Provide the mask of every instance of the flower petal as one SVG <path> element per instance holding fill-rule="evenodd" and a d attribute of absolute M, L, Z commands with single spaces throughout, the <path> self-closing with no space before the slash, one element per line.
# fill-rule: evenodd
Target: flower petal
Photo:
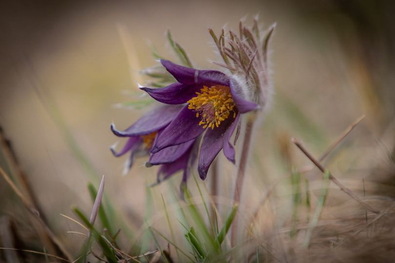
<path fill-rule="evenodd" d="M 173 162 L 164 164 L 161 165 L 158 171 L 157 178 L 157 182 L 159 183 L 167 179 L 175 173 L 183 169 L 185 174 L 186 169 L 187 171 L 190 154 L 192 147 L 187 151 L 181 157 Z"/>
<path fill-rule="evenodd" d="M 201 87 L 200 85 L 192 84 L 174 83 L 166 87 L 160 88 L 153 88 L 143 87 L 139 89 L 146 91 L 151 97 L 160 102 L 167 104 L 181 104 L 185 103 L 190 99 L 195 96 L 196 96 L 196 92 L 200 91 Z"/>
<path fill-rule="evenodd" d="M 230 82 L 230 87 L 233 99 L 239 112 L 241 113 L 245 113 L 250 111 L 257 110 L 260 106 L 257 104 L 256 103 L 245 100 L 243 95 L 241 95 L 243 91 L 242 91 L 240 87 L 234 79 L 233 78 Z"/>
<path fill-rule="evenodd" d="M 142 144 L 140 142 L 139 144 L 131 150 L 130 153 L 129 157 L 124 164 L 123 174 L 126 175 L 132 167 L 136 158 L 139 156 L 148 154 L 148 152 L 140 147 L 138 147 Z"/>
<path fill-rule="evenodd" d="M 160 60 L 161 63 L 171 75 L 173 75 L 176 80 L 181 83 L 194 83 L 195 77 L 197 73 L 197 69 L 189 68 L 184 66 L 178 65 L 170 61 L 161 59 L 163 60 Z"/>
<path fill-rule="evenodd" d="M 158 171 L 157 178 L 157 183 L 161 183 L 163 181 L 167 179 L 177 172 L 183 169 L 183 167 L 184 167 L 182 162 L 176 161 L 176 162 L 164 164 L 161 165 Z"/>
<path fill-rule="evenodd" d="M 198 79 L 198 83 L 202 83 L 207 86 L 217 85 L 230 86 L 230 81 L 228 76 L 227 76 L 223 73 L 219 71 L 211 70 L 203 70 L 199 71 Z"/>
<path fill-rule="evenodd" d="M 118 157 L 123 155 L 129 151 L 133 151 L 141 145 L 141 138 L 138 136 L 131 136 L 133 137 L 129 137 L 125 145 L 124 146 L 121 151 L 117 152 L 115 150 L 112 146 L 110 149 L 111 151 L 114 156 Z"/>
<path fill-rule="evenodd" d="M 202 144 L 200 150 L 198 169 L 199 175 L 202 180 L 206 178 L 208 170 L 211 164 L 219 152 L 223 147 L 224 143 L 224 139 L 226 132 L 231 125 L 234 120 L 229 118 L 225 121 L 218 127 L 214 129 L 208 128 L 203 138 Z"/>
<path fill-rule="evenodd" d="M 213 85 L 218 84 L 222 85 L 229 86 L 229 78 L 223 73 L 218 71 L 212 70 L 199 70 L 175 64 L 170 61 L 166 60 L 161 60 L 162 65 L 164 66 L 169 73 L 173 75 L 173 76 L 178 82 L 186 84 L 194 84 Z"/>
<path fill-rule="evenodd" d="M 259 109 L 260 106 L 257 104 L 253 102 L 248 101 L 240 97 L 239 95 L 235 94 L 232 93 L 232 96 L 237 108 L 240 113 L 246 113 L 255 110 Z"/>
<path fill-rule="evenodd" d="M 205 130 L 199 125 L 200 119 L 195 116 L 195 112 L 188 109 L 188 106 L 184 106 L 184 107 L 169 125 L 162 131 L 158 135 L 153 147 L 150 152 L 155 153 L 169 146 L 176 145 L 187 142 L 194 139 L 200 135 Z"/>
<path fill-rule="evenodd" d="M 237 115 L 235 119 L 226 131 L 224 137 L 223 152 L 227 159 L 233 163 L 234 165 L 235 163 L 235 151 L 233 146 L 230 141 L 231 137 L 233 134 L 239 122 L 240 114 L 237 114 Z"/>
<path fill-rule="evenodd" d="M 176 106 L 171 106 L 167 105 L 165 106 L 157 107 L 149 112 L 139 119 L 132 125 L 124 131 L 120 131 L 116 129 L 114 124 L 111 125 L 111 129 L 114 134 L 121 137 L 126 137 L 131 136 L 148 134 L 160 130 L 168 124 L 175 118 L 182 107 L 178 105 Z"/>
<path fill-rule="evenodd" d="M 163 149 L 156 153 L 152 154 L 148 162 L 149 164 L 154 165 L 168 163 L 173 162 L 181 157 L 184 153 L 190 149 L 195 141 L 196 140 L 192 140 L 178 145 L 171 146 Z"/>

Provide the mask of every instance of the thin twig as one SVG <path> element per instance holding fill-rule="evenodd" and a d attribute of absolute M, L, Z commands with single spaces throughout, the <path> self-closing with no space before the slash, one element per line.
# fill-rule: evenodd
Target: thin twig
<path fill-rule="evenodd" d="M 325 152 L 318 158 L 318 161 L 321 162 L 325 160 L 328 156 L 328 155 L 332 153 L 335 148 L 348 136 L 351 132 L 365 117 L 365 115 L 363 115 L 360 117 L 346 128 L 336 139 L 334 142 L 332 142 Z M 313 169 L 313 166 L 309 165 L 308 166 L 301 169 L 300 170 L 301 173 L 305 173 Z"/>
<path fill-rule="evenodd" d="M 329 172 L 329 179 L 334 183 L 344 192 L 359 203 L 368 210 L 374 213 L 381 213 L 369 205 L 363 201 L 348 188 L 346 187 L 338 181 L 338 179 Z M 292 138 L 292 142 L 299 148 L 322 173 L 326 173 L 326 169 L 321 165 L 319 161 L 315 159 L 299 141 L 294 138 Z"/>
<path fill-rule="evenodd" d="M 10 177 L 6 174 L 4 170 L 0 167 L 0 173 L 3 177 L 4 179 L 12 189 L 16 195 L 20 198 L 27 208 L 30 210 L 32 209 L 30 202 L 29 202 L 18 188 L 14 183 Z M 37 214 L 37 211 L 34 211 L 34 214 Z"/>
<path fill-rule="evenodd" d="M 341 141 L 345 140 L 344 139 L 365 117 L 365 115 L 363 115 L 358 118 L 358 119 L 348 126 L 344 132 L 334 141 L 320 157 L 318 160 L 321 162 L 322 161 L 333 151 L 333 149 L 337 147 Z"/>

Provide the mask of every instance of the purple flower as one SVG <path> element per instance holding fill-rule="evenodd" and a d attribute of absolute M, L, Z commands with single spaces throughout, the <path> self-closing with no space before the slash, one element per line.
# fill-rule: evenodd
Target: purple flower
<path fill-rule="evenodd" d="M 135 157 L 143 155 L 149 155 L 156 138 L 172 120 L 176 117 L 182 106 L 176 105 L 165 105 L 155 108 L 146 114 L 124 131 L 118 131 L 112 123 L 111 129 L 114 134 L 120 137 L 128 137 L 127 141 L 121 150 L 117 153 L 112 146 L 111 150 L 114 156 L 118 157 L 127 153 L 131 154 L 125 164 L 125 173 L 132 167 Z M 168 178 L 177 172 L 183 170 L 183 176 L 182 183 L 185 183 L 189 175 L 190 158 L 192 154 L 194 141 L 192 139 L 191 141 L 168 147 L 150 156 L 149 166 L 154 165 L 161 165 L 158 172 L 157 179 L 158 183 Z"/>
<path fill-rule="evenodd" d="M 171 147 L 193 141 L 201 137 L 201 142 L 198 166 L 199 176 L 205 180 L 209 168 L 218 153 L 222 150 L 227 159 L 235 164 L 235 151 L 233 146 L 230 142 L 231 137 L 239 123 L 241 114 L 256 110 L 259 106 L 252 102 L 245 100 L 241 89 L 236 80 L 228 76 L 221 72 L 212 70 L 199 70 L 178 65 L 166 60 L 160 60 L 165 69 L 178 81 L 163 88 L 152 88 L 142 87 L 141 89 L 147 92 L 151 97 L 160 102 L 167 104 L 181 104 L 182 108 L 169 124 L 160 131 L 151 150 L 153 154 L 159 153 Z"/>

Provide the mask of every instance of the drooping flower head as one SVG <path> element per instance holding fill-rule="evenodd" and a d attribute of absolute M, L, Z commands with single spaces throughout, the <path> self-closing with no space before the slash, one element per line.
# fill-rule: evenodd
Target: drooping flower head
<path fill-rule="evenodd" d="M 189 167 L 192 161 L 190 158 L 192 154 L 194 140 L 169 147 L 155 154 L 150 154 L 155 141 L 157 137 L 171 121 L 175 118 L 182 107 L 178 105 L 163 105 L 148 112 L 127 129 L 123 131 L 118 131 L 112 123 L 111 129 L 114 134 L 120 137 L 127 137 L 128 139 L 122 149 L 118 153 L 112 146 L 111 150 L 115 157 L 123 156 L 126 152 L 130 154 L 128 159 L 125 163 L 125 167 L 124 172 L 127 172 L 132 166 L 136 157 L 141 156 L 146 156 L 150 155 L 149 165 L 160 165 L 157 177 L 157 181 L 158 183 L 168 178 L 179 171 L 183 171 L 183 176 L 182 183 L 185 183 L 189 175 Z"/>
<path fill-rule="evenodd" d="M 234 163 L 235 161 L 235 151 L 230 139 L 236 128 L 239 123 L 240 115 L 257 109 L 260 106 L 243 98 L 243 92 L 235 79 L 221 72 L 213 70 L 199 70 L 175 64 L 166 60 L 161 60 L 162 64 L 166 69 L 177 81 L 163 88 L 152 88 L 142 87 L 141 89 L 145 91 L 153 98 L 162 103 L 168 104 L 183 105 L 183 107 L 170 123 L 159 133 L 153 146 L 151 151 L 153 154 L 158 153 L 169 147 L 196 140 L 198 137 L 202 136 L 202 140 L 199 152 L 198 171 L 201 178 L 205 179 L 210 166 L 217 154 L 222 150 L 227 159 Z"/>
<path fill-rule="evenodd" d="M 191 166 L 199 151 L 198 162 L 198 171 L 201 178 L 205 179 L 211 164 L 221 150 L 229 161 L 235 164 L 235 150 L 230 140 L 233 134 L 240 126 L 241 115 L 259 109 L 263 110 L 267 107 L 271 92 L 267 54 L 269 39 L 274 29 L 273 25 L 263 36 L 259 28 L 255 19 L 252 28 L 245 27 L 241 21 L 238 35 L 230 31 L 226 34 L 224 30 L 217 37 L 210 28 L 210 33 L 216 45 L 224 63 L 216 63 L 226 68 L 226 73 L 214 70 L 202 70 L 194 69 L 186 53 L 172 38 L 168 31 L 168 40 L 184 66 L 178 65 L 166 60 L 159 61 L 168 72 L 145 71 L 142 73 L 160 80 L 150 85 L 157 88 L 140 87 L 157 101 L 165 105 L 146 114 L 134 124 L 124 131 L 117 131 L 113 125 L 112 130 L 117 136 L 128 137 L 128 141 L 120 152 L 112 151 L 118 157 L 130 151 L 130 155 L 126 168 L 130 168 L 135 157 L 140 154 L 151 155 L 146 166 L 159 165 L 158 182 L 168 178 L 179 170 L 184 170 L 183 183 L 187 180 Z M 254 123 L 256 114 L 251 114 L 246 126 L 252 127 L 251 123 Z"/>

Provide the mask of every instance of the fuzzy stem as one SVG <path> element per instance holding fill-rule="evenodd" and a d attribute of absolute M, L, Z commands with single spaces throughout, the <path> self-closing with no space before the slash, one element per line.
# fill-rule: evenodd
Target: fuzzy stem
<path fill-rule="evenodd" d="M 249 118 L 246 124 L 245 131 L 244 139 L 242 149 L 240 163 L 238 169 L 235 185 L 234 195 L 233 200 L 233 205 L 239 205 L 241 198 L 241 196 L 244 180 L 250 146 L 251 141 L 254 122 L 254 118 Z M 231 238 L 231 242 L 232 248 L 236 244 L 238 225 L 238 216 L 236 216 L 233 222 L 232 227 Z"/>

